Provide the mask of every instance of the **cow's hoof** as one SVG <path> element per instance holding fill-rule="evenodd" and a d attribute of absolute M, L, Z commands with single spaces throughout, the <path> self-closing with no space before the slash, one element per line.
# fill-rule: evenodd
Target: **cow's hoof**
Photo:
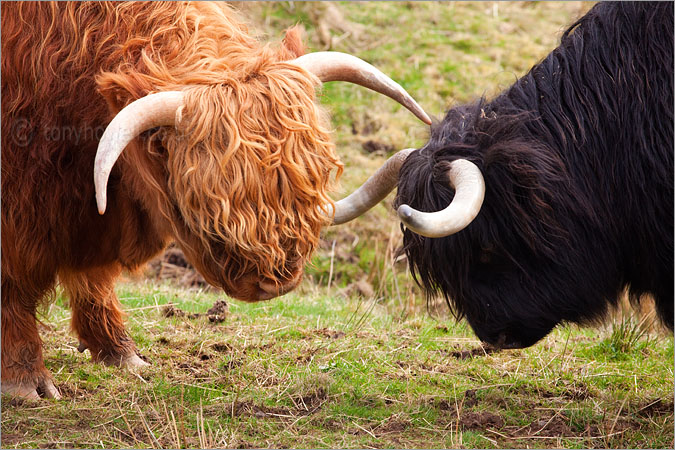
<path fill-rule="evenodd" d="M 127 355 L 113 356 L 109 356 L 102 360 L 107 365 L 130 369 L 138 369 L 151 365 L 144 361 L 134 352 Z"/>
<path fill-rule="evenodd" d="M 136 353 L 134 353 L 128 357 L 123 361 L 121 366 L 130 369 L 139 369 L 145 367 L 150 366 L 150 364 L 141 359 Z"/>
<path fill-rule="evenodd" d="M 61 395 L 51 379 L 47 377 L 42 377 L 38 383 L 32 383 L 2 382 L 2 393 L 15 397 L 27 399 L 39 399 L 41 396 L 47 398 L 61 399 Z"/>
<path fill-rule="evenodd" d="M 61 396 L 58 390 L 54 385 L 51 379 L 46 378 L 41 380 L 38 384 L 37 391 L 47 398 L 61 399 Z"/>

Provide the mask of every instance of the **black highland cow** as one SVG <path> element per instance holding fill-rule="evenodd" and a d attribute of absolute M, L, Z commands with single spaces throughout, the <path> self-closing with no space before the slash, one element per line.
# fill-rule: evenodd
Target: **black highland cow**
<path fill-rule="evenodd" d="M 616 304 L 625 287 L 634 303 L 644 294 L 653 295 L 662 323 L 673 328 L 673 3 L 625 3 L 598 3 L 564 33 L 560 46 L 494 100 L 452 108 L 441 122 L 433 126 L 429 143 L 411 154 L 400 168 L 396 202 L 405 225 L 404 246 L 412 273 L 430 295 L 441 293 L 458 317 L 465 316 L 480 339 L 498 347 L 515 348 L 533 345 L 563 320 L 582 324 L 601 320 L 610 306 Z M 448 219 L 419 213 L 443 210 L 458 195 L 447 181 L 452 161 L 470 160 L 484 177 L 484 201 L 479 191 L 475 219 L 451 230 L 436 232 L 432 228 Z M 441 236 L 465 226 L 461 232 L 441 238 L 422 237 L 410 228 L 428 236 Z"/>

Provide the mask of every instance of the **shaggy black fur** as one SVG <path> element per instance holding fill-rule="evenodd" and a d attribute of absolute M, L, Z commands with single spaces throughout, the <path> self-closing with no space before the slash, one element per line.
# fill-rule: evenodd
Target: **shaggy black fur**
<path fill-rule="evenodd" d="M 449 162 L 462 157 L 475 163 L 482 170 L 486 184 L 485 200 L 479 215 L 464 231 L 442 239 L 429 239 L 404 230 L 404 248 L 413 274 L 430 295 L 441 293 L 458 317 L 465 316 L 480 339 L 494 345 L 510 348 L 531 346 L 562 321 L 585 323 L 601 319 L 627 286 L 633 302 L 646 293 L 653 294 L 662 322 L 673 328 L 673 3 L 635 3 L 599 3 L 564 33 L 560 46 L 497 98 L 451 109 L 442 122 L 433 126 L 429 143 L 409 157 L 401 169 L 396 206 L 405 203 L 423 211 L 436 211 L 448 205 L 454 195 L 445 178 Z"/>

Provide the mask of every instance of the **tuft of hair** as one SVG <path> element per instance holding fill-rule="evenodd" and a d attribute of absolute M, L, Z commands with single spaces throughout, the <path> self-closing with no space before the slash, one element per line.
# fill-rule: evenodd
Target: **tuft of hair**
<path fill-rule="evenodd" d="M 230 273 L 228 279 L 237 278 L 254 268 L 261 275 L 274 280 L 286 263 L 309 257 L 317 245 L 320 229 L 327 224 L 329 214 L 324 205 L 333 204 L 328 194 L 331 188 L 330 173 L 334 169 L 340 172 L 342 167 L 335 153 L 324 116 L 314 103 L 315 86 L 307 75 L 289 64 L 268 63 L 260 65 L 257 70 L 242 77 L 231 76 L 214 85 L 194 87 L 186 90 L 186 100 L 177 131 L 166 136 L 164 143 L 168 151 L 169 187 L 186 225 L 200 240 L 202 247 Z M 237 252 L 225 252 L 225 261 L 219 255 L 222 246 Z M 227 261 L 236 256 L 237 261 Z"/>

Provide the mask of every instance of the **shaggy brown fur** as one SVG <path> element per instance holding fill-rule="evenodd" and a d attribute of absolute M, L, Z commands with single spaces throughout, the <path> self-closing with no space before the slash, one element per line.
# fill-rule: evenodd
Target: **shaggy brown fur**
<path fill-rule="evenodd" d="M 59 279 L 70 298 L 73 311 L 72 327 L 96 360 L 113 361 L 133 353 L 135 348 L 125 331 L 120 306 L 112 287 L 121 269 L 136 269 L 175 239 L 207 280 L 244 301 L 260 299 L 259 281 L 285 286 L 299 281 L 303 264 L 318 243 L 319 230 L 327 223 L 321 208 L 329 203 L 330 173 L 343 170 L 331 143 L 324 115 L 314 102 L 319 81 L 313 75 L 285 62 L 305 52 L 296 29 L 289 30 L 281 46 L 261 45 L 226 5 L 207 3 L 2 3 L 2 380 L 34 385 L 49 376 L 43 365 L 35 318 L 36 307 Z M 182 89 L 187 96 L 178 127 L 149 130 L 129 145 L 115 165 L 108 184 L 108 209 L 104 216 L 98 216 L 94 195 L 93 164 L 99 138 L 109 122 L 122 107 L 151 92 Z"/>

